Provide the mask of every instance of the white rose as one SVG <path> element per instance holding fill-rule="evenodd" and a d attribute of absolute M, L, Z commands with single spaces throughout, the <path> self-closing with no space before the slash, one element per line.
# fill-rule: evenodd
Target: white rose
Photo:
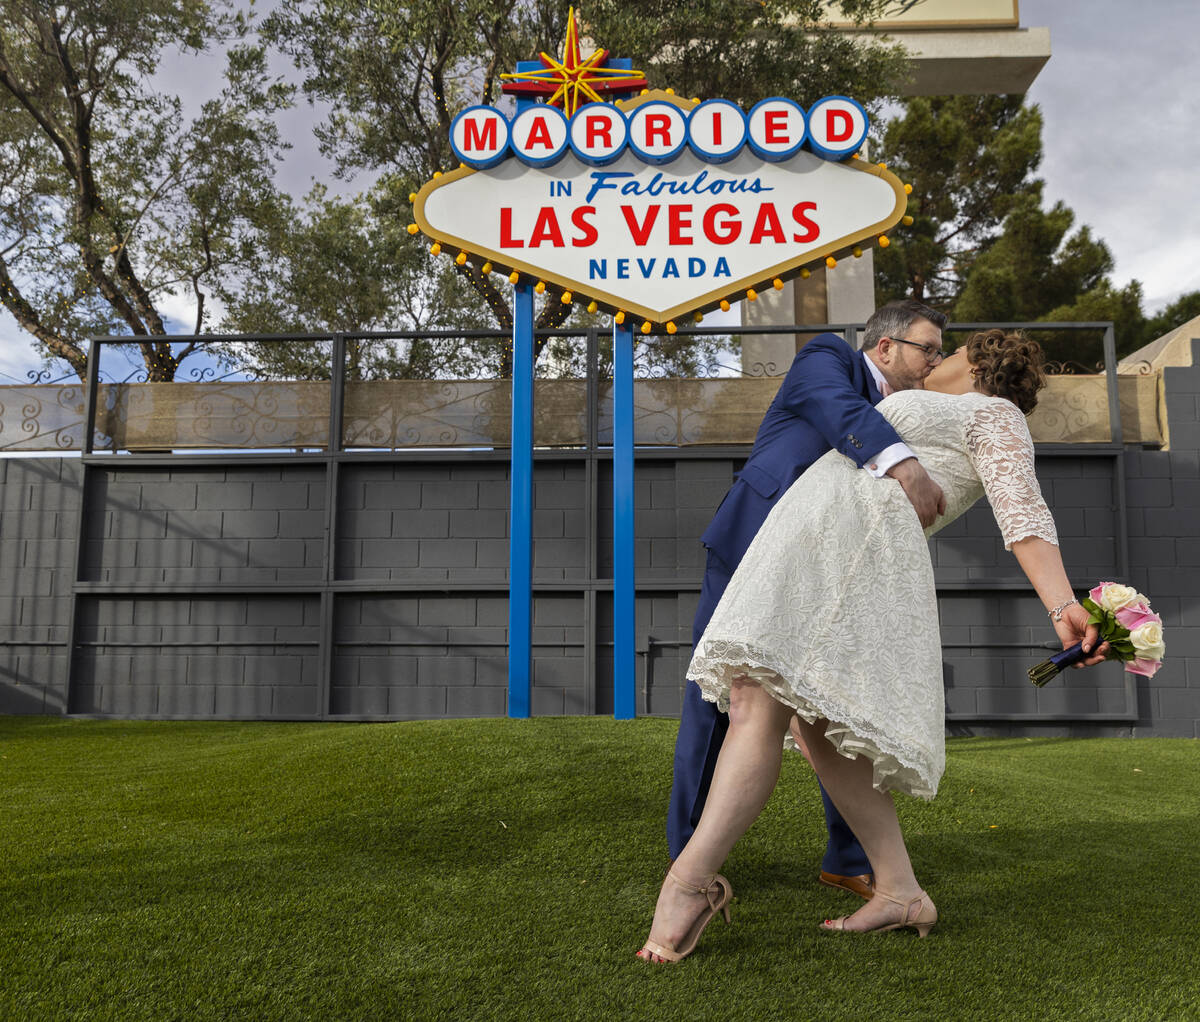
<path fill-rule="evenodd" d="M 1141 654 L 1145 655 L 1152 649 L 1161 649 L 1163 645 L 1163 632 L 1161 622 L 1155 621 L 1149 621 L 1133 629 L 1130 634 L 1130 638 L 1136 650 Z M 1162 657 L 1152 657 L 1157 660 Z"/>
<path fill-rule="evenodd" d="M 1134 588 L 1115 583 L 1103 587 L 1100 603 L 1103 608 L 1112 613 L 1129 606 L 1134 605 L 1144 599 Z"/>

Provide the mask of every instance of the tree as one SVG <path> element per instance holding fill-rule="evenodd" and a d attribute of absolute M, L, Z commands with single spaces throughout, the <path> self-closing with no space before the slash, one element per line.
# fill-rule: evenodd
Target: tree
<path fill-rule="evenodd" d="M 329 104 L 332 111 L 316 131 L 319 143 L 344 177 L 364 171 L 381 175 L 367 198 L 375 214 L 411 222 L 410 194 L 436 172 L 457 165 L 447 141 L 453 116 L 466 105 L 501 101 L 499 75 L 541 52 L 559 53 L 569 7 L 563 0 L 422 0 L 404 5 L 388 0 L 283 0 L 263 24 L 266 35 L 292 58 L 304 76 L 303 89 L 309 99 Z M 597 0 L 585 11 L 582 32 L 649 73 L 653 83 L 690 95 L 722 95 L 746 103 L 776 93 L 814 99 L 833 93 L 850 94 L 870 105 L 887 93 L 904 68 L 903 53 L 886 43 L 864 41 L 821 27 L 827 14 L 823 0 L 747 3 L 743 0 L 704 0 L 687 6 L 655 0 L 634 5 L 620 0 Z M 456 270 L 474 293 L 473 304 L 489 309 L 499 330 L 511 331 L 510 290 L 502 278 L 484 274 L 473 259 Z M 557 289 L 548 288 L 537 320 L 539 329 L 554 329 L 572 313 Z M 843 0 L 846 18 L 861 21 L 884 10 L 888 0 Z M 512 374 L 507 346 L 494 370 L 502 375 Z M 681 343 L 656 347 L 658 354 L 683 351 Z M 443 282 L 440 294 L 458 300 Z M 577 310 L 572 322 L 587 322 Z"/>
<path fill-rule="evenodd" d="M 80 377 L 86 368 L 85 340 L 91 334 L 130 334 L 150 380 L 170 380 L 194 344 L 175 352 L 160 338 L 168 332 L 163 300 L 189 292 L 196 303 L 195 333 L 214 318 L 207 301 L 217 285 L 257 248 L 260 226 L 280 215 L 270 170 L 281 145 L 273 116 L 290 102 L 292 90 L 267 76 L 264 48 L 244 43 L 249 23 L 230 0 L 80 0 L 51 4 L 37 0 L 0 0 L 0 300 L 46 356 L 64 359 Z M 179 98 L 153 91 L 146 83 L 169 48 L 194 53 L 216 44 L 229 45 L 224 89 L 186 124 Z"/>
<path fill-rule="evenodd" d="M 1020 96 L 958 96 L 909 99 L 901 114 L 884 125 L 880 158 L 913 189 L 908 210 L 915 220 L 905 233 L 902 243 L 875 253 L 878 284 L 882 300 L 907 296 L 949 312 L 959 298 L 975 259 L 1001 236 L 1003 221 L 1017 204 L 1038 194 L 1041 184 L 1031 176 L 1041 160 L 1041 115 L 1036 107 L 1025 107 Z"/>
<path fill-rule="evenodd" d="M 1026 106 L 1020 96 L 963 96 L 912 99 L 883 132 L 883 158 L 904 180 L 913 181 L 912 226 L 903 243 L 877 253 L 879 301 L 906 296 L 930 303 L 958 321 L 1114 321 L 1118 355 L 1140 346 L 1145 326 L 1139 281 L 1118 289 L 1109 278 L 1114 263 L 1108 247 L 1085 225 L 1073 231 L 1075 215 L 1061 200 L 1043 210 L 1044 183 L 1033 176 L 1041 160 L 1041 116 L 1036 106 Z M 1038 335 L 1052 362 L 1091 366 L 1102 361 L 1101 335 L 1046 331 Z"/>

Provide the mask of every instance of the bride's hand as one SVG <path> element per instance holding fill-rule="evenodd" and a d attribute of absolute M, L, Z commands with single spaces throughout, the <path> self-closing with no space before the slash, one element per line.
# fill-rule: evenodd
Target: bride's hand
<path fill-rule="evenodd" d="M 1079 604 L 1073 604 L 1062 610 L 1061 621 L 1054 623 L 1054 627 L 1065 649 L 1081 641 L 1092 650 L 1088 658 L 1074 666 L 1081 668 L 1094 665 L 1106 659 L 1109 648 L 1108 642 L 1101 643 L 1098 648 L 1099 632 L 1098 626 L 1090 623 L 1088 612 Z"/>

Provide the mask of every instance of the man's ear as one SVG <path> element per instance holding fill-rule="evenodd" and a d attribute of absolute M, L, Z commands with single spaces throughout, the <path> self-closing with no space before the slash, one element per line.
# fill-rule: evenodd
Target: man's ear
<path fill-rule="evenodd" d="M 884 337 L 879 339 L 876 345 L 876 349 L 879 354 L 880 362 L 886 365 L 890 363 L 894 345 L 889 337 Z"/>

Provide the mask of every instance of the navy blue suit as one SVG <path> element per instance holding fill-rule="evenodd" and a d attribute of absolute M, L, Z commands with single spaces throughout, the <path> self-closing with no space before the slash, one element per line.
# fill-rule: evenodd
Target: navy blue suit
<path fill-rule="evenodd" d="M 837 449 L 861 467 L 873 456 L 901 439 L 874 407 L 881 399 L 863 353 L 853 351 L 837 334 L 823 334 L 813 339 L 797 354 L 761 424 L 750 455 L 702 537 L 708 559 L 693 629 L 693 646 L 699 641 L 736 567 L 776 501 L 810 465 L 831 449 Z M 699 820 L 729 718 L 703 699 L 696 684 L 685 685 L 685 697 L 675 752 L 674 777 L 667 826 L 669 852 L 673 859 L 682 851 Z M 822 789 L 830 838 L 821 868 L 848 877 L 871 872 L 869 861 L 855 837 Z"/>

